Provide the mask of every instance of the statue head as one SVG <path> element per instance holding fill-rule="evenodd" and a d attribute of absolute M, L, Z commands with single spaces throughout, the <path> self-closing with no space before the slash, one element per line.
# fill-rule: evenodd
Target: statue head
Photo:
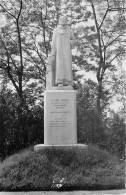
<path fill-rule="evenodd" d="M 68 21 L 66 16 L 61 16 L 59 20 L 59 24 L 63 26 L 68 25 Z"/>

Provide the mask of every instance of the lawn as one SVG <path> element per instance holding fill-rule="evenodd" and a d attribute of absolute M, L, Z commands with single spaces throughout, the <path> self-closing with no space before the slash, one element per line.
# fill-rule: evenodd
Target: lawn
<path fill-rule="evenodd" d="M 107 151 L 99 149 L 97 146 L 90 145 L 85 149 L 81 147 L 61 148 L 54 147 L 46 148 L 38 152 L 35 152 L 31 150 L 25 150 L 11 156 L 7 158 L 2 162 L 0 164 L 0 190 L 10 191 L 49 190 L 99 190 L 116 189 L 120 189 L 125 187 L 125 168 L 124 161 L 119 160 L 116 156 L 110 155 Z"/>

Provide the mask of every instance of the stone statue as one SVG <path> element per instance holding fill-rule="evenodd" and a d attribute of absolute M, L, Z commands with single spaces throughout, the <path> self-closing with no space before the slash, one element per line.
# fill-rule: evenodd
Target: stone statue
<path fill-rule="evenodd" d="M 73 39 L 73 35 L 67 23 L 67 18 L 64 16 L 62 16 L 59 21 L 59 24 L 56 29 L 54 29 L 51 47 L 51 53 L 48 58 L 47 78 L 47 81 L 46 88 L 49 89 L 53 88 L 55 86 L 59 87 L 68 86 L 72 88 L 73 81 L 72 74 L 72 63 L 71 44 Z"/>

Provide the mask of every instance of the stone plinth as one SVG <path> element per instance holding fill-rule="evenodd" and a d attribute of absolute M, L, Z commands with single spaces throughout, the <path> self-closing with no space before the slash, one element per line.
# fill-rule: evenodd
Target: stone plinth
<path fill-rule="evenodd" d="M 76 110 L 76 91 L 72 90 L 47 90 L 46 92 L 45 90 L 44 101 L 44 144 L 47 145 L 67 145 L 76 144 L 77 142 L 77 137 Z"/>
<path fill-rule="evenodd" d="M 35 152 L 40 151 L 47 149 L 50 150 L 54 151 L 53 150 L 53 149 L 60 150 L 64 150 L 62 151 L 67 150 L 76 150 L 87 149 L 88 147 L 88 145 L 84 144 L 75 144 L 71 145 L 73 144 L 69 145 L 51 145 L 39 144 L 34 146 L 34 151 L 37 151 Z"/>

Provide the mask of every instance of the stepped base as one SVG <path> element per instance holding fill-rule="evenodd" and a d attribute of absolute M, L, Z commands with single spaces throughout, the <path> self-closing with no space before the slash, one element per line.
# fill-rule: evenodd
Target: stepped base
<path fill-rule="evenodd" d="M 66 150 L 75 148 L 79 149 L 83 149 L 81 148 L 85 149 L 89 146 L 85 144 L 76 144 L 62 145 L 49 145 L 43 144 L 39 144 L 34 146 L 34 151 L 38 151 L 48 148 L 49 149 L 53 149 L 53 148 L 57 149 L 61 149 Z"/>

